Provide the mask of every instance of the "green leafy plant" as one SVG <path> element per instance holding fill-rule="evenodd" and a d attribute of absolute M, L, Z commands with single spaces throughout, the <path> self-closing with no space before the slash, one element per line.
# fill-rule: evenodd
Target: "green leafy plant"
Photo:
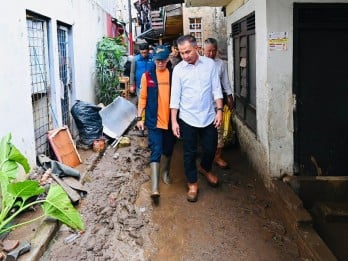
<path fill-rule="evenodd" d="M 19 226 L 29 223 L 46 216 L 54 218 L 60 221 L 75 230 L 84 230 L 84 225 L 81 217 L 79 213 L 72 205 L 65 191 L 58 185 L 51 185 L 46 198 L 42 199 L 37 199 L 39 195 L 43 194 L 46 190 L 35 180 L 16 181 L 19 165 L 20 163 L 27 174 L 31 170 L 27 160 L 15 146 L 11 142 L 12 134 L 7 134 L 1 139 L 0 146 L 0 178 L 1 196 L 0 229 L 0 235 Z M 15 218 L 17 216 L 28 208 L 38 204 L 40 204 L 43 210 L 43 215 L 34 219 L 18 224 L 10 225 Z"/>
<path fill-rule="evenodd" d="M 126 48 L 122 41 L 122 37 L 115 38 L 103 37 L 103 39 L 97 43 L 96 67 L 96 71 L 98 84 L 96 91 L 98 102 L 102 102 L 105 106 L 110 103 L 120 94 L 120 90 L 118 90 L 120 72 L 123 70 L 122 65 L 123 65 L 122 60 L 126 52 Z"/>

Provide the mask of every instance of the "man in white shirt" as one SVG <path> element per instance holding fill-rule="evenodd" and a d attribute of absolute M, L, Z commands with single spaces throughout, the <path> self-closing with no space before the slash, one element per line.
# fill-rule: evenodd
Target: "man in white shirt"
<path fill-rule="evenodd" d="M 172 129 L 175 136 L 183 139 L 184 153 L 184 163 L 185 173 L 188 183 L 187 201 L 192 202 L 197 201 L 198 196 L 197 169 L 196 165 L 197 143 L 199 136 L 203 150 L 203 154 L 198 171 L 206 177 L 209 184 L 213 186 L 218 186 L 218 177 L 211 172 L 213 160 L 215 155 L 217 143 L 217 128 L 221 126 L 222 120 L 222 95 L 221 86 L 214 60 L 198 55 L 196 39 L 190 35 L 185 35 L 178 38 L 177 42 L 179 51 L 183 60 L 174 67 L 172 81 L 171 98 L 170 105 L 171 111 Z M 214 106 L 214 100 L 217 107 L 216 112 Z"/>
<path fill-rule="evenodd" d="M 224 98 L 224 104 L 227 104 L 230 110 L 234 109 L 233 108 L 233 102 L 234 102 L 232 94 L 232 90 L 230 82 L 228 76 L 227 68 L 223 60 L 217 57 L 218 45 L 216 39 L 212 38 L 207 38 L 204 43 L 204 56 L 208 57 L 214 60 L 217 68 L 221 84 L 221 86 Z M 218 142 L 216 151 L 214 161 L 220 168 L 224 169 L 229 168 L 228 164 L 222 157 L 222 148 L 224 147 L 223 134 L 223 126 L 218 127 Z"/>

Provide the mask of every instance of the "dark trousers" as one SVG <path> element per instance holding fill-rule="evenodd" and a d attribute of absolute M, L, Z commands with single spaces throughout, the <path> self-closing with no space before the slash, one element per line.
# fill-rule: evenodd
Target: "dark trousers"
<path fill-rule="evenodd" d="M 172 155 L 176 139 L 171 129 L 166 130 L 158 128 L 154 128 L 156 129 L 148 129 L 148 135 L 149 147 L 151 151 L 150 162 L 160 162 L 160 159 L 162 154 L 168 157 Z"/>
<path fill-rule="evenodd" d="M 193 127 L 181 120 L 179 121 L 180 127 L 180 133 L 183 140 L 184 156 L 184 162 L 185 174 L 187 179 L 189 183 L 193 183 L 197 182 L 197 172 L 196 161 L 198 141 L 198 136 L 203 149 L 203 153 L 200 164 L 203 169 L 207 171 L 211 171 L 212 167 L 213 160 L 215 155 L 217 144 L 217 130 L 212 123 L 206 127 L 202 128 Z"/>

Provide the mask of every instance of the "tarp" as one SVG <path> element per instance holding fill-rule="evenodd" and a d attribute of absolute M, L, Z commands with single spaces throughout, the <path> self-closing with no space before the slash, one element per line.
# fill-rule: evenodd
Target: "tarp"
<path fill-rule="evenodd" d="M 120 96 L 118 96 L 113 102 L 102 109 L 99 113 L 102 119 L 103 128 L 103 132 L 108 136 L 114 139 L 117 139 L 123 135 L 123 134 L 134 120 L 137 115 L 137 109 L 135 105 L 131 102 Z"/>

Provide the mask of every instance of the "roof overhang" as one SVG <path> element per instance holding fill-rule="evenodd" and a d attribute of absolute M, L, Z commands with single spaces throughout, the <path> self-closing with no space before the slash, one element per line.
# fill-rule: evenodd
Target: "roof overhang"
<path fill-rule="evenodd" d="M 160 39 L 163 35 L 164 34 L 164 30 L 162 29 L 154 29 L 152 28 L 146 31 L 145 31 L 136 37 L 136 39 L 141 39 L 152 40 L 156 40 Z"/>
<path fill-rule="evenodd" d="M 112 23 L 120 26 L 124 26 L 127 24 L 125 22 L 121 21 L 116 18 L 112 18 L 111 21 Z"/>
<path fill-rule="evenodd" d="M 183 3 L 186 1 L 184 0 L 151 0 L 150 3 L 151 8 L 154 9 L 165 6 L 170 5 L 176 4 Z"/>
<path fill-rule="evenodd" d="M 227 6 L 231 1 L 232 0 L 213 0 L 215 1 L 209 0 L 185 0 L 185 3 L 186 7 L 200 7 L 204 6 L 219 7 Z"/>

